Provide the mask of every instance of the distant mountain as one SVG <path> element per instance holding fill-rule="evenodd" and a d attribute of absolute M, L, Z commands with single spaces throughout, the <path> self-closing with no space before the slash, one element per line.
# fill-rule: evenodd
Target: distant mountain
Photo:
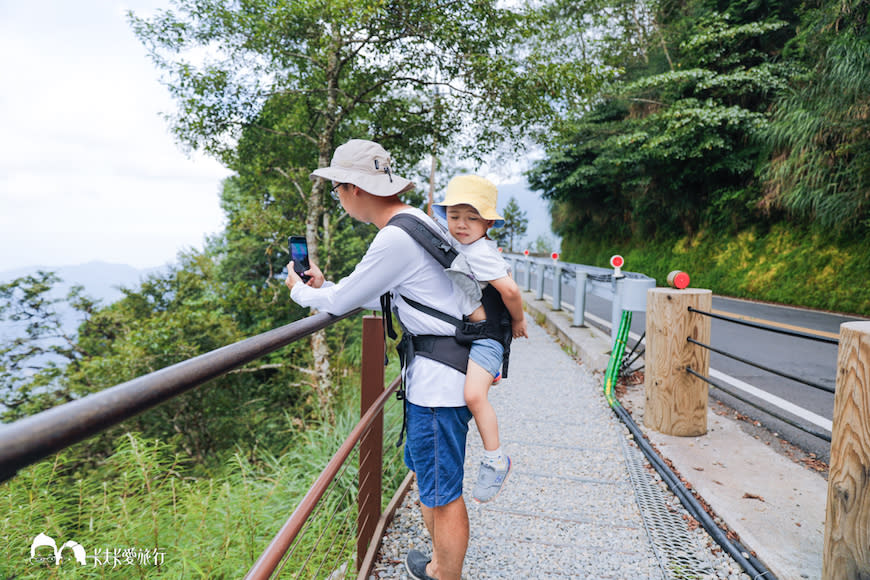
<path fill-rule="evenodd" d="M 141 282 L 147 275 L 161 270 L 161 268 L 137 269 L 128 265 L 94 261 L 83 264 L 70 266 L 62 266 L 54 267 L 37 265 L 10 270 L 0 271 L 0 283 L 5 283 L 22 276 L 33 274 L 40 270 L 54 272 L 63 280 L 58 286 L 60 295 L 64 296 L 73 285 L 82 285 L 85 289 L 85 294 L 101 301 L 103 305 L 109 304 L 122 297 L 121 287 L 128 288 L 137 288 Z"/>
<path fill-rule="evenodd" d="M 52 267 L 48 266 L 32 266 L 3 271 L 0 271 L 0 283 L 7 283 L 19 277 L 34 274 L 39 270 L 53 272 L 61 278 L 62 282 L 58 283 L 52 294 L 52 298 L 64 298 L 73 285 L 83 285 L 85 295 L 100 301 L 101 306 L 109 305 L 123 296 L 121 288 L 136 289 L 147 275 L 161 270 L 161 268 L 137 269 L 128 265 L 93 261 L 81 265 Z M 82 320 L 76 311 L 62 311 L 64 333 L 73 334 Z M 21 335 L 23 332 L 12 323 L 0 320 L 0 340 Z"/>

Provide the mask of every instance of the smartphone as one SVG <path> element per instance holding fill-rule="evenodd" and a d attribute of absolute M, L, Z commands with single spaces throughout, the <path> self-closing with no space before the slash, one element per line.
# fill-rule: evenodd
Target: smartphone
<path fill-rule="evenodd" d="M 311 277 L 302 273 L 310 268 L 306 237 L 302 236 L 291 236 L 289 239 L 289 246 L 291 258 L 293 262 L 295 271 L 301 278 L 306 283 Z"/>

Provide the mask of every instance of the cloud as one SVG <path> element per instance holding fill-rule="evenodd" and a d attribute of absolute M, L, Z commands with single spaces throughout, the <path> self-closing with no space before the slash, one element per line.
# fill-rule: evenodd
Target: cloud
<path fill-rule="evenodd" d="M 161 114 L 174 110 L 168 92 L 124 18 L 125 8 L 148 12 L 167 3 L 138 0 L 124 4 L 105 0 L 85 3 L 51 0 L 44 2 L 3 2 L 0 8 L 0 76 L 4 85 L 0 95 L 0 238 L 0 270 L 35 264 L 55 266 L 102 260 L 120 262 L 143 268 L 172 262 L 179 249 L 201 246 L 205 235 L 223 229 L 223 215 L 219 205 L 219 182 L 230 172 L 212 159 L 186 155 L 174 141 Z"/>

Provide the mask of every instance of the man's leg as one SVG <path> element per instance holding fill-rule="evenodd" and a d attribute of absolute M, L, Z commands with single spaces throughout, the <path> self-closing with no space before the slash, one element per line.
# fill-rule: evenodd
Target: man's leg
<path fill-rule="evenodd" d="M 469 523 L 466 506 L 462 496 L 447 505 L 431 508 L 421 505 L 422 515 L 433 542 L 433 549 L 432 560 L 428 565 L 426 571 L 428 575 L 439 580 L 460 580 L 465 555 L 467 550 L 469 537 Z"/>
<path fill-rule="evenodd" d="M 469 532 L 468 516 L 462 493 L 463 468 L 468 424 L 472 416 L 467 407 L 429 408 L 421 407 L 407 402 L 408 435 L 405 445 L 405 461 L 407 466 L 416 473 L 424 522 L 430 533 L 433 545 L 431 560 L 424 566 L 425 556 L 417 550 L 409 551 L 406 561 L 407 570 L 415 578 L 431 577 L 440 580 L 459 580 L 468 544 Z"/>

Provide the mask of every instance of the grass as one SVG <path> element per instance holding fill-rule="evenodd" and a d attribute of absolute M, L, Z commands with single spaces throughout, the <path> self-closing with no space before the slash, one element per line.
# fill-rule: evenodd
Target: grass
<path fill-rule="evenodd" d="M 358 420 L 358 405 L 347 404 L 339 411 L 336 426 L 324 425 L 304 431 L 294 429 L 292 417 L 285 418 L 294 440 L 286 453 L 275 457 L 262 450 L 253 456 L 239 448 L 212 477 L 191 477 L 180 456 L 168 444 L 127 433 L 116 441 L 114 452 L 98 470 L 78 476 L 68 467 L 70 450 L 27 468 L 0 487 L 0 540 L 8 553 L 0 561 L 0 578 L 238 578 L 247 571 L 275 535 Z M 324 505 L 285 565 L 285 572 L 305 570 L 304 577 L 323 577 L 346 561 L 353 570 L 355 542 L 357 462 L 354 455 L 323 501 Z M 384 506 L 407 472 L 393 444 L 401 421 L 401 405 L 389 403 L 385 423 L 385 457 Z M 55 565 L 51 548 L 39 548 L 36 561 L 30 559 L 30 544 L 38 533 L 45 533 L 59 544 L 74 539 L 86 549 L 87 566 L 80 566 L 67 548 L 62 565 Z"/>
<path fill-rule="evenodd" d="M 663 240 L 621 241 L 607 241 L 595 238 L 578 241 L 566 240 L 563 244 L 563 260 L 608 268 L 610 256 L 619 252 L 626 259 L 625 270 L 642 273 L 655 278 L 658 286 L 666 286 L 669 271 L 681 270 L 691 275 L 691 287 L 711 289 L 714 294 L 799 306 L 870 317 L 870 241 L 865 238 L 843 239 L 829 232 L 803 229 L 780 223 L 765 229 L 757 228 L 730 235 L 723 235 L 705 231 L 690 239 L 684 237 Z"/>

